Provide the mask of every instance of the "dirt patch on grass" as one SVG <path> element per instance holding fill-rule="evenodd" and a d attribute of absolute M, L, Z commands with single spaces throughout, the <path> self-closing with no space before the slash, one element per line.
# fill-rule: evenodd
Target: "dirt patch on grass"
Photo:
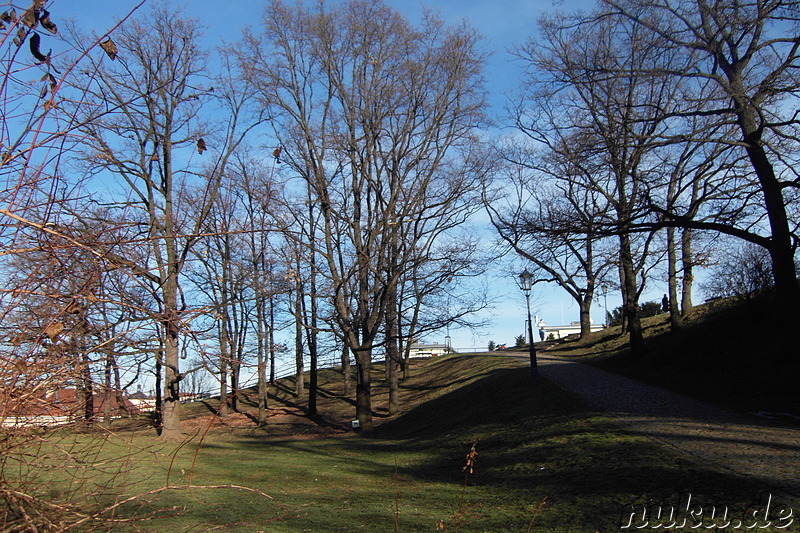
<path fill-rule="evenodd" d="M 320 416 L 309 417 L 301 407 L 284 407 L 268 408 L 265 425 L 259 426 L 256 415 L 247 411 L 243 412 L 234 412 L 222 417 L 211 413 L 201 416 L 187 417 L 182 422 L 182 430 L 187 433 L 205 432 L 214 433 L 229 433 L 268 436 L 272 437 L 306 439 L 329 438 L 351 434 L 346 428 L 342 421 L 333 420 Z"/>

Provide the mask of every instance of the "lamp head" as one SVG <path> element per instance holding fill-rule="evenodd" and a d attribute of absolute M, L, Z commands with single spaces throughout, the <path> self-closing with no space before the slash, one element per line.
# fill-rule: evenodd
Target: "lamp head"
<path fill-rule="evenodd" d="M 529 272 L 526 268 L 519 276 L 520 286 L 522 290 L 527 293 L 532 289 L 533 274 Z"/>

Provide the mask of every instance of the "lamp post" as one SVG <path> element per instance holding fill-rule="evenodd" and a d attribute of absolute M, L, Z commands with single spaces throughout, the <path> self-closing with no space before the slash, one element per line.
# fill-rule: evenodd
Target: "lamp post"
<path fill-rule="evenodd" d="M 526 297 L 527 315 L 528 334 L 529 342 L 529 353 L 531 369 L 531 381 L 535 383 L 538 378 L 538 373 L 536 352 L 533 334 L 530 306 L 530 294 L 533 283 L 533 276 L 526 268 L 519 276 L 520 287 Z"/>

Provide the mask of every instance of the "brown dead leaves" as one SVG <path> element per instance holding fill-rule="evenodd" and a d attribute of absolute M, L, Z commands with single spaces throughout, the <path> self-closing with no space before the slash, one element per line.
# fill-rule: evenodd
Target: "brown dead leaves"
<path fill-rule="evenodd" d="M 111 60 L 115 60 L 118 54 L 118 50 L 117 46 L 111 38 L 112 37 L 107 37 L 105 40 L 99 43 L 100 46 L 106 53 Z"/>

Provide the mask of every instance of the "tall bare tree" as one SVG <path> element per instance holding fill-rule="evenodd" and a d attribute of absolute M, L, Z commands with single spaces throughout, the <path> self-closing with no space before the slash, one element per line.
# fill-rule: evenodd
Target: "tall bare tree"
<path fill-rule="evenodd" d="M 661 178 L 651 155 L 659 146 L 668 128 L 666 113 L 673 108 L 678 84 L 668 82 L 672 79 L 654 72 L 676 68 L 675 54 L 660 49 L 646 38 L 649 34 L 633 22 L 611 17 L 570 17 L 559 15 L 541 21 L 542 39 L 531 41 L 519 50 L 520 57 L 531 64 L 532 89 L 517 107 L 515 117 L 517 127 L 532 139 L 539 142 L 578 169 L 559 178 L 577 189 L 589 190 L 589 197 L 598 194 L 608 209 L 602 216 L 593 218 L 594 233 L 618 236 L 620 285 L 632 352 L 643 352 L 644 344 L 638 309 L 638 296 L 643 286 L 640 279 L 646 255 L 636 249 L 634 227 L 653 216 L 646 198 L 653 182 Z M 646 251 L 651 240 L 648 235 L 637 248 Z M 646 66 L 654 75 L 644 77 L 637 75 Z"/>
<path fill-rule="evenodd" d="M 449 216 L 455 218 L 470 206 L 468 199 L 482 162 L 475 152 L 475 127 L 481 124 L 484 105 L 480 74 L 482 62 L 474 30 L 465 26 L 449 28 L 428 13 L 418 30 L 383 3 L 352 1 L 332 6 L 322 3 L 310 9 L 274 1 L 266 9 L 262 36 L 248 35 L 239 60 L 251 71 L 251 79 L 262 87 L 261 100 L 271 112 L 287 165 L 311 190 L 320 220 L 321 239 L 312 244 L 324 268 L 318 269 L 331 288 L 332 319 L 338 335 L 354 354 L 358 370 L 356 415 L 365 430 L 372 426 L 370 362 L 391 296 L 411 253 L 420 258 L 435 241 L 436 225 Z M 401 266 L 395 271 L 389 268 L 393 229 L 399 223 L 415 229 L 402 235 L 411 241 L 394 263 Z"/>
<path fill-rule="evenodd" d="M 277 159 L 271 163 L 269 170 L 248 157 L 237 158 L 236 168 L 242 193 L 242 201 L 246 223 L 250 229 L 247 233 L 247 245 L 249 256 L 248 264 L 254 300 L 257 338 L 257 353 L 258 423 L 263 426 L 266 422 L 266 412 L 268 401 L 268 392 L 267 367 L 275 375 L 275 345 L 274 333 L 276 327 L 273 308 L 275 296 L 283 291 L 283 283 L 278 283 L 276 277 L 276 264 L 274 234 L 271 230 L 277 227 L 275 212 L 279 211 L 276 197 L 279 191 L 274 182 L 273 177 Z"/>
<path fill-rule="evenodd" d="M 610 207 L 601 193 L 581 186 L 575 173 L 581 170 L 581 165 L 552 165 L 552 161 L 535 162 L 509 154 L 511 162 L 509 179 L 503 181 L 500 190 L 487 191 L 486 204 L 491 220 L 501 239 L 519 255 L 529 261 L 537 282 L 554 282 L 571 296 L 578 305 L 582 338 L 591 332 L 591 307 L 598 283 L 607 278 L 611 269 L 616 263 L 614 250 L 603 226 L 597 223 Z M 569 156 L 577 157 L 576 153 L 568 152 Z M 557 179 L 547 179 L 548 175 Z"/>
<path fill-rule="evenodd" d="M 152 248 L 151 263 L 130 265 L 135 274 L 152 282 L 156 288 L 153 295 L 160 307 L 157 318 L 163 335 L 164 398 L 161 437 L 166 440 L 180 438 L 179 385 L 184 375 L 180 368 L 180 336 L 188 328 L 191 314 L 187 313 L 181 282 L 182 271 L 190 250 L 199 240 L 204 218 L 208 215 L 229 158 L 256 120 L 247 120 L 242 110 L 248 99 L 245 91 L 224 87 L 218 92 L 213 91 L 206 64 L 208 54 L 200 48 L 201 31 L 196 21 L 164 4 L 154 8 L 146 17 L 124 25 L 114 39 L 115 52 L 94 65 L 89 82 L 81 88 L 96 106 L 85 132 L 87 140 L 86 161 L 93 173 L 100 175 L 106 173 L 119 179 L 118 193 L 125 197 L 130 219 L 141 221 L 142 243 Z M 228 122 L 218 127 L 204 120 L 202 113 L 213 105 L 227 110 Z M 180 208 L 191 187 L 202 191 L 189 196 L 200 199 L 191 210 Z M 215 160 L 203 168 L 194 160 L 203 158 Z"/>
<path fill-rule="evenodd" d="M 760 234 L 760 225 L 708 224 L 709 229 L 720 231 L 762 246 L 769 251 L 776 288 L 784 311 L 795 320 L 800 312 L 800 294 L 794 257 L 798 243 L 798 220 L 792 218 L 790 204 L 796 200 L 799 187 L 796 160 L 800 122 L 795 111 L 800 87 L 797 69 L 800 64 L 800 3 L 795 0 L 749 0 L 731 3 L 702 0 L 601 0 L 609 14 L 624 17 L 650 34 L 649 42 L 659 42 L 659 49 L 677 51 L 685 57 L 684 68 L 663 70 L 642 67 L 641 74 L 660 76 L 666 75 L 692 85 L 690 96 L 674 114 L 678 116 L 702 116 L 715 118 L 717 123 L 732 126 L 739 133 L 731 136 L 728 127 L 710 131 L 707 127 L 687 132 L 687 136 L 699 142 L 713 142 L 725 144 L 743 152 L 756 179 L 755 189 L 759 194 L 769 230 Z"/>

